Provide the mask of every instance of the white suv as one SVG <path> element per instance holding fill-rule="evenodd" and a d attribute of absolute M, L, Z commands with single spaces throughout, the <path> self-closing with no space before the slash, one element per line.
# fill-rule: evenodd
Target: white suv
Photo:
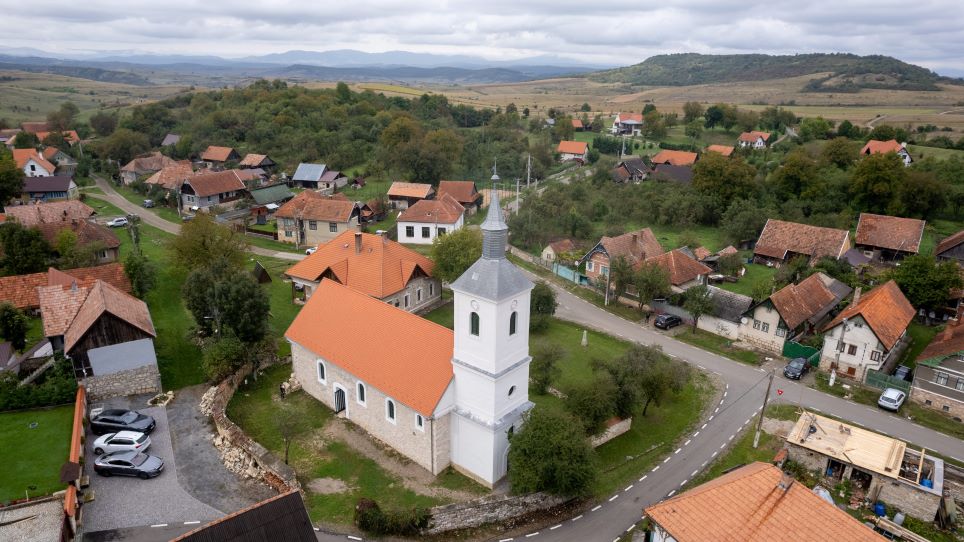
<path fill-rule="evenodd" d="M 131 451 L 144 452 L 150 447 L 151 443 L 150 437 L 143 433 L 131 431 L 122 431 L 115 433 L 108 433 L 98 438 L 94 443 L 94 451 L 97 455 L 121 451 Z"/>

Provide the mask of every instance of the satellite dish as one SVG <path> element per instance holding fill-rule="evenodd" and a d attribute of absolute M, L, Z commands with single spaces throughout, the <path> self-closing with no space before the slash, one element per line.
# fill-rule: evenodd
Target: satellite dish
<path fill-rule="evenodd" d="M 741 324 L 748 324 L 748 318 L 744 317 L 741 317 Z"/>

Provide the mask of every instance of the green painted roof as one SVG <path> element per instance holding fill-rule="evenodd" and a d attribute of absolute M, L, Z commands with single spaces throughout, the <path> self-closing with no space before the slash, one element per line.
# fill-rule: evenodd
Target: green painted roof
<path fill-rule="evenodd" d="M 257 204 L 261 205 L 280 202 L 294 197 L 294 195 L 285 184 L 281 184 L 274 185 L 256 189 L 249 191 Z"/>

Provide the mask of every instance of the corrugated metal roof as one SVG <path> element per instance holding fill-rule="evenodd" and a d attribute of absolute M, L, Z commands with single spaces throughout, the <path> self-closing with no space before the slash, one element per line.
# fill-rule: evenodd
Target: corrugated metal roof
<path fill-rule="evenodd" d="M 250 194 L 257 204 L 262 205 L 269 203 L 282 202 L 294 197 L 294 195 L 285 184 L 277 184 L 251 190 Z"/>
<path fill-rule="evenodd" d="M 299 491 L 293 490 L 234 513 L 178 537 L 173 541 L 206 542 L 269 542 L 273 541 L 300 542 L 316 542 L 316 537 Z"/>
<path fill-rule="evenodd" d="M 297 182 L 304 181 L 310 181 L 317 182 L 325 172 L 326 168 L 326 164 L 318 164 L 300 163 L 293 176 L 292 179 Z"/>
<path fill-rule="evenodd" d="M 93 375 L 100 376 L 116 373 L 150 365 L 157 366 L 157 361 L 152 339 L 141 339 L 88 350 L 88 355 Z"/>

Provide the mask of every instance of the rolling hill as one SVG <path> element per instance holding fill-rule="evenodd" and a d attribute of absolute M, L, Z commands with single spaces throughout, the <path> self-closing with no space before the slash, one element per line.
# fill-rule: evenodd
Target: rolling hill
<path fill-rule="evenodd" d="M 862 89 L 920 90 L 939 91 L 938 83 L 964 84 L 963 80 L 943 77 L 925 68 L 884 56 L 860 56 L 852 54 L 827 54 L 771 55 L 757 54 L 707 55 L 691 53 L 652 56 L 641 63 L 626 67 L 589 73 L 584 76 L 598 82 L 653 86 L 680 86 L 755 81 L 815 75 L 803 90 L 810 92 L 856 92 Z"/>

